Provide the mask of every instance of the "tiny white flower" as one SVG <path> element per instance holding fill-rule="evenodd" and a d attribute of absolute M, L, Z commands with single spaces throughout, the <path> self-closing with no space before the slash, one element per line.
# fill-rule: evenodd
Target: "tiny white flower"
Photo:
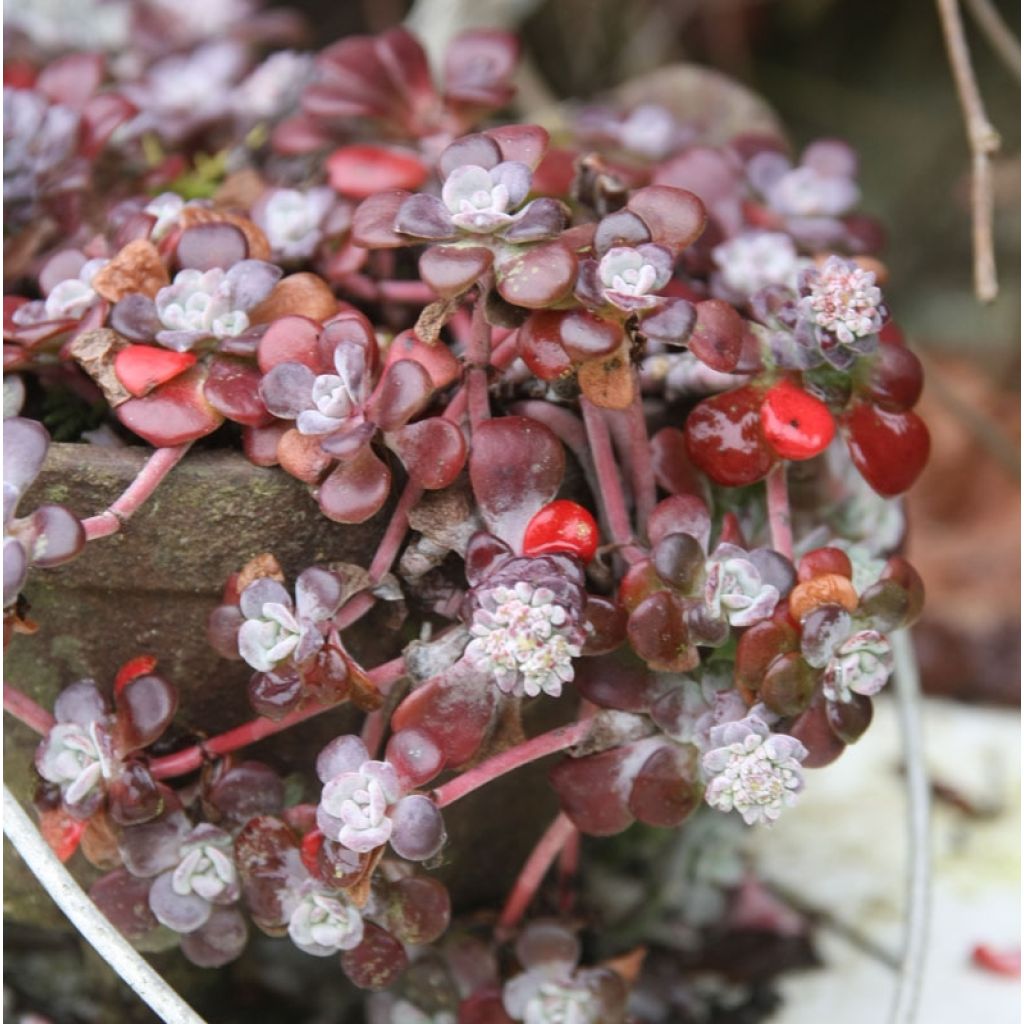
<path fill-rule="evenodd" d="M 545 587 L 535 588 L 522 581 L 511 588 L 500 586 L 486 592 L 474 616 L 470 631 L 473 637 L 465 652 L 466 659 L 482 670 L 493 673 L 496 682 L 502 692 L 533 697 L 543 692 L 553 696 L 560 695 L 563 684 L 574 678 L 572 659 L 581 655 L 583 632 L 570 620 L 565 608 L 554 602 L 554 593 Z"/>
<path fill-rule="evenodd" d="M 522 1018 L 523 1024 L 601 1024 L 603 1005 L 595 992 L 571 983 L 553 980 L 542 983 L 533 998 L 527 1004 Z"/>
<path fill-rule="evenodd" d="M 768 188 L 766 197 L 772 208 L 786 216 L 808 217 L 823 216 L 840 216 L 856 205 L 860 197 L 859 188 L 851 178 L 836 176 L 826 176 L 813 167 L 801 165 L 783 174 Z"/>
<path fill-rule="evenodd" d="M 809 293 L 800 299 L 800 309 L 819 329 L 833 336 L 843 345 L 851 345 L 859 339 L 875 334 L 882 328 L 882 293 L 875 283 L 875 274 L 862 269 L 852 262 L 831 255 L 819 271 L 810 275 Z"/>
<path fill-rule="evenodd" d="M 298 190 L 281 188 L 275 191 L 258 212 L 256 220 L 265 233 L 273 251 L 275 258 L 286 261 L 300 261 L 310 258 L 322 238 L 321 224 L 334 202 L 334 192 L 328 188 L 318 188 L 303 192 Z"/>

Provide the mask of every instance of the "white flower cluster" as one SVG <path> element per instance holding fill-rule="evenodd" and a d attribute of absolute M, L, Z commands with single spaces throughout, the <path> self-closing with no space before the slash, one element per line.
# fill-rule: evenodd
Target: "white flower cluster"
<path fill-rule="evenodd" d="M 882 327 L 882 294 L 875 282 L 875 274 L 862 269 L 852 262 L 831 255 L 817 274 L 812 274 L 809 284 L 809 293 L 800 299 L 801 312 L 821 330 L 832 335 L 843 345 L 850 345 L 858 339 L 876 334 Z"/>

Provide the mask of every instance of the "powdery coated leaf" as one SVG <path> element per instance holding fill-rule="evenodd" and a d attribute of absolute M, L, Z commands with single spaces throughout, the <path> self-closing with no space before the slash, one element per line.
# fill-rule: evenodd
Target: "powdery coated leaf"
<path fill-rule="evenodd" d="M 435 196 L 420 193 L 412 195 L 403 201 L 397 212 L 394 222 L 394 231 L 418 239 L 448 240 L 457 237 L 458 231 L 447 208 L 441 200 Z"/>
<path fill-rule="evenodd" d="M 119 838 L 119 847 L 125 866 L 132 875 L 141 878 L 151 878 L 177 865 L 181 840 L 191 830 L 191 823 L 179 807 L 169 810 L 153 821 L 124 830 Z"/>
<path fill-rule="evenodd" d="M 267 374 L 275 367 L 283 363 L 299 363 L 315 372 L 320 372 L 323 363 L 320 348 L 321 325 L 308 317 L 300 315 L 288 315 L 275 320 L 268 325 L 259 342 L 257 353 L 258 366 L 262 373 Z"/>
<path fill-rule="evenodd" d="M 21 417 L 14 417 L 4 422 L 3 433 L 3 458 L 4 482 L 13 486 L 20 492 L 24 491 L 37 475 L 44 461 L 50 442 L 49 434 L 41 423 Z"/>
<path fill-rule="evenodd" d="M 158 921 L 174 931 L 184 933 L 195 931 L 209 920 L 213 908 L 210 902 L 191 892 L 183 895 L 176 892 L 173 887 L 173 871 L 168 871 L 156 877 L 150 888 L 149 897 L 150 908 Z"/>
<path fill-rule="evenodd" d="M 204 272 L 215 267 L 228 269 L 248 257 L 248 246 L 246 237 L 238 227 L 225 222 L 209 222 L 187 228 L 180 235 L 176 251 L 178 262 L 182 269 L 193 268 Z"/>
<path fill-rule="evenodd" d="M 285 796 L 283 782 L 278 774 L 268 766 L 256 761 L 244 761 L 224 771 L 211 785 L 206 798 L 222 817 L 221 824 L 225 827 L 242 825 L 257 816 L 282 813 Z"/>
<path fill-rule="evenodd" d="M 498 145 L 502 159 L 520 162 L 535 170 L 543 157 L 550 140 L 549 132 L 537 125 L 507 125 L 490 129 L 483 133 Z"/>
<path fill-rule="evenodd" d="M 158 927 L 159 923 L 148 905 L 149 879 L 135 877 L 122 868 L 118 868 L 96 881 L 89 890 L 89 896 L 99 909 L 128 940 L 137 941 Z"/>
<path fill-rule="evenodd" d="M 517 244 L 540 241 L 558 236 L 568 223 L 570 215 L 566 206 L 561 202 L 552 198 L 538 198 L 528 204 L 508 229 L 502 232 L 502 237 L 508 241 Z"/>
<path fill-rule="evenodd" d="M 741 354 L 746 325 L 743 319 L 728 302 L 712 299 L 696 304 L 696 322 L 693 326 L 687 344 L 690 351 L 706 365 L 719 372 L 728 373 L 736 368 Z"/>
<path fill-rule="evenodd" d="M 94 679 L 82 679 L 64 688 L 54 702 L 54 717 L 58 723 L 73 723 L 84 727 L 103 718 L 108 712 L 107 705 Z"/>
<path fill-rule="evenodd" d="M 604 836 L 617 834 L 632 824 L 634 817 L 628 807 L 629 773 L 634 759 L 632 744 L 577 759 L 567 759 L 553 768 L 548 775 L 563 810 L 580 830 L 587 835 Z"/>
<path fill-rule="evenodd" d="M 266 372 L 259 385 L 260 396 L 267 409 L 273 416 L 294 419 L 302 412 L 313 407 L 312 389 L 317 375 L 308 366 L 297 362 L 284 362 L 276 365 Z"/>
<path fill-rule="evenodd" d="M 669 828 L 677 827 L 700 806 L 702 795 L 699 768 L 699 753 L 696 747 L 666 743 L 651 754 L 637 775 L 629 796 L 629 809 L 636 818 L 646 824 Z"/>
<path fill-rule="evenodd" d="M 430 798 L 422 794 L 410 794 L 398 801 L 391 815 L 393 828 L 389 841 L 396 853 L 408 860 L 420 862 L 428 860 L 438 854 L 446 839 L 446 832 L 441 812 Z"/>
<path fill-rule="evenodd" d="M 562 445 L 550 429 L 525 417 L 512 416 L 485 421 L 474 433 L 469 461 L 470 479 L 480 512 L 489 529 L 515 551 L 520 551 L 527 524 L 536 512 L 555 497 L 562 482 L 565 468 L 565 458 Z"/>
<path fill-rule="evenodd" d="M 363 941 L 353 949 L 343 952 L 341 958 L 342 967 L 349 980 L 359 988 L 376 991 L 389 987 L 408 966 L 408 957 L 401 943 L 381 928 L 366 921 Z"/>
<path fill-rule="evenodd" d="M 666 536 L 673 533 L 688 534 L 698 540 L 706 552 L 709 544 L 711 522 L 707 504 L 700 498 L 693 495 L 675 495 L 660 501 L 653 511 L 648 522 L 648 535 L 652 546 L 657 545 Z"/>
<path fill-rule="evenodd" d="M 343 583 L 338 575 L 329 570 L 314 566 L 303 571 L 297 579 L 295 588 L 297 612 L 300 618 L 321 622 L 327 619 L 337 611 L 343 599 Z"/>
<path fill-rule="evenodd" d="M 317 499 L 324 514 L 333 521 L 352 524 L 364 522 L 377 513 L 385 504 L 390 490 L 391 471 L 367 445 L 350 461 L 340 465 L 329 475 L 317 492 Z"/>
<path fill-rule="evenodd" d="M 515 34 L 498 30 L 477 29 L 460 33 L 449 44 L 445 53 L 443 69 L 443 80 L 446 99 L 461 103 L 493 107 L 503 105 L 512 96 L 514 89 L 509 83 L 518 63 L 520 49 L 519 40 Z"/>
<path fill-rule="evenodd" d="M 428 490 L 439 490 L 449 486 L 456 480 L 466 460 L 468 449 L 462 430 L 450 422 L 440 417 L 432 417 L 404 427 L 389 439 L 389 444 L 398 455 L 410 476 L 418 484 Z"/>
<path fill-rule="evenodd" d="M 445 148 L 438 160 L 438 173 L 442 179 L 447 179 L 457 167 L 474 166 L 489 170 L 499 164 L 503 158 L 500 148 L 496 142 L 483 134 L 469 134 L 455 140 Z"/>

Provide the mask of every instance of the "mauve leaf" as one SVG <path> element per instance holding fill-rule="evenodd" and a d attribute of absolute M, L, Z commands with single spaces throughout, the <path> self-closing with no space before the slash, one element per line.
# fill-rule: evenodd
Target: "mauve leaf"
<path fill-rule="evenodd" d="M 567 313 L 563 311 L 540 310 L 530 314 L 518 333 L 519 354 L 532 373 L 543 381 L 555 380 L 572 372 L 573 364 L 561 341 L 561 324 Z"/>
<path fill-rule="evenodd" d="M 248 930 L 245 919 L 241 913 L 232 907 L 214 907 L 208 920 L 196 930 L 182 936 L 180 947 L 184 955 L 195 965 L 206 968 L 214 968 L 223 966 L 240 956 L 247 942 Z"/>
<path fill-rule="evenodd" d="M 365 199 L 356 209 L 353 215 L 351 238 L 355 244 L 369 249 L 402 247 L 409 244 L 409 240 L 396 232 L 396 220 L 399 210 L 410 196 L 409 192 L 403 190 L 384 191 Z"/>
<path fill-rule="evenodd" d="M 697 312 L 693 304 L 684 299 L 670 298 L 663 301 L 653 314 L 644 318 L 640 327 L 640 332 L 650 340 L 667 345 L 685 345 L 697 321 Z"/>
<path fill-rule="evenodd" d="M 274 416 L 293 420 L 302 412 L 313 407 L 312 390 L 317 375 L 306 365 L 296 362 L 284 362 L 273 366 L 264 376 L 259 386 L 259 393 L 267 409 Z"/>
<path fill-rule="evenodd" d="M 390 490 L 391 476 L 390 470 L 367 445 L 355 458 L 338 466 L 326 479 L 317 492 L 317 499 L 324 514 L 333 521 L 351 524 L 361 523 L 375 515 L 385 504 Z"/>
<path fill-rule="evenodd" d="M 369 443 L 377 432 L 377 425 L 371 422 L 354 420 L 350 421 L 333 433 L 325 437 L 319 438 L 319 449 L 330 456 L 343 462 L 350 460 L 357 455 L 360 450 Z"/>
<path fill-rule="evenodd" d="M 428 175 L 428 169 L 419 157 L 410 151 L 369 144 L 355 144 L 337 149 L 327 158 L 326 164 L 329 183 L 338 193 L 363 200 L 385 190 L 415 190 L 423 184 Z"/>
<path fill-rule="evenodd" d="M 711 522 L 707 504 L 699 497 L 683 494 L 667 498 L 657 504 L 648 519 L 647 532 L 652 546 L 657 545 L 664 537 L 674 533 L 688 534 L 698 540 L 706 552 L 709 542 Z"/>
<path fill-rule="evenodd" d="M 635 713 L 646 713 L 657 695 L 658 678 L 642 661 L 625 648 L 611 654 L 585 658 L 578 662 L 574 684 L 582 696 L 601 707 Z"/>
<path fill-rule="evenodd" d="M 730 304 L 722 300 L 712 299 L 696 304 L 696 321 L 687 343 L 690 352 L 707 365 L 718 372 L 728 373 L 735 369 L 740 358 L 746 326 L 744 320 Z M 648 327 L 645 320 L 644 331 Z"/>
<path fill-rule="evenodd" d="M 148 898 L 150 884 L 148 878 L 136 878 L 121 867 L 97 880 L 89 890 L 89 897 L 118 930 L 123 935 L 130 940 L 137 941 L 158 928 L 159 924 L 149 907 Z"/>
<path fill-rule="evenodd" d="M 501 149 L 495 141 L 482 134 L 471 134 L 462 137 L 449 144 L 441 154 L 438 161 L 438 172 L 442 180 L 447 179 L 456 168 L 467 165 L 478 166 L 488 170 L 497 166 L 503 159 Z"/>
<path fill-rule="evenodd" d="M 38 272 L 38 285 L 44 295 L 49 295 L 56 285 L 66 280 L 76 278 L 88 259 L 80 250 L 71 248 L 59 251 L 47 259 Z"/>
<path fill-rule="evenodd" d="M 264 428 L 243 428 L 242 434 L 243 450 L 247 459 L 255 465 L 262 467 L 268 467 L 278 465 L 277 449 L 282 437 L 291 429 L 288 423 L 277 419 L 271 426 Z"/>
<path fill-rule="evenodd" d="M 76 111 L 81 111 L 86 102 L 96 91 L 102 82 L 105 70 L 105 61 L 101 55 L 89 53 L 72 53 L 49 62 L 42 70 L 36 80 L 34 88 L 53 102 L 70 108 Z"/>
<path fill-rule="evenodd" d="M 211 405 L 229 419 L 242 425 L 256 427 L 266 426 L 273 422 L 274 414 L 270 413 L 260 395 L 261 376 L 257 368 L 247 361 L 218 355 L 210 362 L 204 393 Z"/>
<path fill-rule="evenodd" d="M 258 259 L 245 259 L 233 264 L 225 276 L 224 283 L 228 288 L 233 308 L 248 311 L 258 306 L 268 298 L 283 275 L 282 269 L 275 265 Z M 302 276 L 293 274 L 293 279 Z"/>
<path fill-rule="evenodd" d="M 54 717 L 58 723 L 73 723 L 85 727 L 104 718 L 108 713 L 106 702 L 95 681 L 91 679 L 81 679 L 64 688 L 57 697 L 54 706 Z"/>
<path fill-rule="evenodd" d="M 460 362 L 444 344 L 429 344 L 418 337 L 414 331 L 409 330 L 401 333 L 394 338 L 387 349 L 385 367 L 400 360 L 412 360 L 422 365 L 429 375 L 434 389 L 443 389 L 460 377 L 462 370 Z"/>
<path fill-rule="evenodd" d="M 29 564 L 27 554 L 21 544 L 12 537 L 5 537 L 3 544 L 3 599 L 5 607 L 13 605 L 27 578 Z"/>
<path fill-rule="evenodd" d="M 162 734 L 176 713 L 178 697 L 176 689 L 160 676 L 150 674 L 137 677 L 131 680 L 115 694 L 115 703 L 117 722 L 115 745 L 121 754 L 148 746 Z"/>
<path fill-rule="evenodd" d="M 150 342 L 162 328 L 153 299 L 140 293 L 133 293 L 124 297 L 112 307 L 110 315 L 110 324 L 113 329 L 130 341 L 139 342 Z"/>
<path fill-rule="evenodd" d="M 576 759 L 570 758 L 555 766 L 549 773 L 549 779 L 558 797 L 562 809 L 580 830 L 586 835 L 605 836 L 618 834 L 634 822 L 634 818 L 628 807 L 626 797 L 630 787 L 622 783 L 628 776 L 633 745 L 629 745 Z"/>
<path fill-rule="evenodd" d="M 22 492 L 37 476 L 45 458 L 50 442 L 49 434 L 43 425 L 36 421 L 21 417 L 12 417 L 3 423 L 4 482 Z"/>
<path fill-rule="evenodd" d="M 538 198 L 529 203 L 508 229 L 501 233 L 505 240 L 517 244 L 540 241 L 558 236 L 568 223 L 570 214 L 566 205 L 554 198 Z"/>
<path fill-rule="evenodd" d="M 488 248 L 434 245 L 424 251 L 419 260 L 420 278 L 440 296 L 450 298 L 460 295 L 475 283 L 493 264 L 493 254 Z"/>
<path fill-rule="evenodd" d="M 645 222 L 636 214 L 627 209 L 622 209 L 605 217 L 598 223 L 594 237 L 593 245 L 596 254 L 601 257 L 610 249 L 617 246 L 634 247 L 650 242 L 652 236 Z"/>
<path fill-rule="evenodd" d="M 218 813 L 222 827 L 235 827 L 243 825 L 255 816 L 266 814 L 279 814 L 283 810 L 285 795 L 283 781 L 277 773 L 267 765 L 254 761 L 244 761 L 231 767 L 213 781 L 207 796 L 208 801 Z"/>
<path fill-rule="evenodd" d="M 390 444 L 399 456 L 410 476 L 418 485 L 430 490 L 439 490 L 452 484 L 459 475 L 467 457 L 467 445 L 462 431 L 452 423 L 440 417 L 432 417 L 404 427 L 389 439 Z"/>
<path fill-rule="evenodd" d="M 156 877 L 150 888 L 149 899 L 150 908 L 161 923 L 179 933 L 187 933 L 195 930 L 205 924 L 212 912 L 212 904 L 196 894 L 190 891 L 183 895 L 178 893 L 172 886 L 173 871 L 168 871 Z"/>
<path fill-rule="evenodd" d="M 452 239 L 458 236 L 458 231 L 453 222 L 450 213 L 440 199 L 435 196 L 424 194 L 415 194 L 404 200 L 397 212 L 394 223 L 394 231 L 416 238 L 442 240 Z"/>
<path fill-rule="evenodd" d="M 178 263 L 182 269 L 191 268 L 204 272 L 213 268 L 228 269 L 248 257 L 248 244 L 245 236 L 239 228 L 226 222 L 208 222 L 186 228 L 179 237 L 176 252 Z"/>
<path fill-rule="evenodd" d="M 38 507 L 28 518 L 33 538 L 28 554 L 32 565 L 41 568 L 50 568 L 61 564 L 78 555 L 84 547 L 86 542 L 84 530 L 78 517 L 61 505 L 47 504 Z"/>
<path fill-rule="evenodd" d="M 690 460 L 683 431 L 673 427 L 664 427 L 651 438 L 651 452 L 653 468 L 658 485 L 671 494 L 696 494 L 700 488 L 699 477 Z"/>
<path fill-rule="evenodd" d="M 104 93 L 90 97 L 82 111 L 82 140 L 80 144 L 80 151 L 86 158 L 93 158 L 97 156 L 115 130 L 137 112 L 137 108 L 122 95 L 115 93 Z"/>
<path fill-rule="evenodd" d="M 426 408 L 432 395 L 432 384 L 429 374 L 423 366 L 412 360 L 399 360 L 388 366 L 367 404 L 367 417 L 385 431 L 398 430 Z"/>
<path fill-rule="evenodd" d="M 271 321 L 260 339 L 257 354 L 259 369 L 266 375 L 280 363 L 300 363 L 317 373 L 323 370 L 323 361 L 320 347 L 321 327 L 316 321 L 302 315 L 288 315 Z"/>
<path fill-rule="evenodd" d="M 634 782 L 629 799 L 629 808 L 638 820 L 650 825 L 668 828 L 678 827 L 700 805 L 703 788 L 699 781 L 699 755 L 696 747 L 689 745 L 685 747 L 666 743 L 655 751 L 644 763 Z"/>
<path fill-rule="evenodd" d="M 695 241 L 703 231 L 707 219 L 704 205 L 693 193 L 666 185 L 650 185 L 634 193 L 627 202 L 627 209 L 640 217 L 649 229 L 652 241 L 667 248 L 675 255 Z"/>
<path fill-rule="evenodd" d="M 621 326 L 616 322 L 603 319 L 586 310 L 571 310 L 564 315 L 560 323 L 560 340 L 569 356 L 578 361 L 609 355 L 617 350 L 622 342 L 623 334 Z"/>
<path fill-rule="evenodd" d="M 205 370 L 197 366 L 161 386 L 143 398 L 132 398 L 116 407 L 115 414 L 123 425 L 157 447 L 176 446 L 211 433 L 223 423 L 223 417 L 206 399 L 203 393 Z"/>
<path fill-rule="evenodd" d="M 482 517 L 492 532 L 516 551 L 521 551 L 526 524 L 542 506 L 554 499 L 561 485 L 565 468 L 565 458 L 562 445 L 550 429 L 533 420 L 517 416 L 486 420 L 474 433 L 469 462 L 470 479 Z"/>
<path fill-rule="evenodd" d="M 402 110 L 406 117 L 420 110 L 435 108 L 438 99 L 429 62 L 425 50 L 415 35 L 403 26 L 399 26 L 372 38 L 377 58 L 388 77 L 391 94 L 400 98 L 408 112 Z"/>
<path fill-rule="evenodd" d="M 576 278 L 577 262 L 575 254 L 560 240 L 537 246 L 503 261 L 497 269 L 497 288 L 502 297 L 513 305 L 536 309 L 544 308 L 553 304 L 566 295 L 572 288 Z"/>
<path fill-rule="evenodd" d="M 512 124 L 489 129 L 484 133 L 498 145 L 502 159 L 522 162 L 533 170 L 538 166 L 547 148 L 550 138 L 549 133 L 543 128 L 537 125 L 520 125 Z"/>
<path fill-rule="evenodd" d="M 507 83 L 514 73 L 519 59 L 520 42 L 514 33 L 492 29 L 476 29 L 460 33 L 449 43 L 444 55 L 443 78 L 446 97 L 449 101 L 494 106 L 505 102 L 512 91 Z"/>
<path fill-rule="evenodd" d="M 296 581 L 296 608 L 300 617 L 320 622 L 324 621 L 336 612 L 343 599 L 342 581 L 336 573 L 318 566 L 312 566 L 301 573 Z"/>

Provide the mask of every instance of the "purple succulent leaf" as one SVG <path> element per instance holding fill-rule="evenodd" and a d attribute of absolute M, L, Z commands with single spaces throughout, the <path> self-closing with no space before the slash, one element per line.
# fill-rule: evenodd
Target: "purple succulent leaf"
<path fill-rule="evenodd" d="M 225 289 L 232 309 L 246 311 L 250 310 L 265 300 L 283 275 L 283 270 L 274 264 L 259 260 L 246 259 L 235 264 L 227 273 L 221 287 Z"/>
<path fill-rule="evenodd" d="M 419 362 L 403 359 L 393 363 L 388 367 L 367 404 L 367 416 L 385 431 L 397 431 L 427 407 L 434 390 L 429 372 Z"/>
<path fill-rule="evenodd" d="M 422 794 L 411 794 L 401 798 L 392 812 L 392 829 L 390 843 L 396 853 L 408 860 L 420 862 L 431 859 L 440 851 L 447 837 L 442 815 L 433 800 Z"/>
<path fill-rule="evenodd" d="M 656 310 L 643 319 L 641 330 L 648 339 L 666 345 L 684 346 L 696 323 L 697 315 L 693 304 L 684 299 L 670 298 L 661 301 Z"/>
<path fill-rule="evenodd" d="M 24 492 L 40 471 L 50 443 L 50 436 L 41 423 L 21 417 L 12 417 L 4 422 L 3 437 L 3 461 L 4 483 L 9 484 L 20 492 Z"/>
<path fill-rule="evenodd" d="M 595 259 L 580 260 L 578 274 L 574 291 L 576 298 L 585 305 L 595 308 L 605 305 L 605 300 L 598 272 L 598 263 Z"/>
<path fill-rule="evenodd" d="M 449 211 L 441 200 L 436 197 L 423 194 L 416 194 L 403 201 L 398 210 L 395 222 L 395 231 L 414 237 L 435 240 L 444 240 L 456 238 L 458 233 Z"/>
<path fill-rule="evenodd" d="M 30 563 L 43 569 L 57 566 L 79 555 L 86 543 L 85 532 L 79 519 L 67 509 L 59 505 L 47 504 L 36 509 L 27 519 L 32 535 L 32 541 L 29 551 Z"/>
<path fill-rule="evenodd" d="M 593 244 L 594 250 L 598 257 L 602 257 L 612 247 L 633 247 L 650 242 L 651 234 L 646 224 L 638 215 L 627 209 L 622 209 L 603 218 L 598 224 L 595 232 Z"/>
<path fill-rule="evenodd" d="M 272 367 L 261 380 L 259 387 L 259 394 L 270 413 L 284 419 L 295 419 L 303 412 L 313 407 L 312 389 L 317 376 L 313 371 L 301 363 L 285 362 Z"/>
<path fill-rule="evenodd" d="M 174 330 L 160 330 L 155 336 L 157 341 L 165 347 L 177 352 L 185 352 L 189 351 L 202 341 L 210 337 L 212 332 L 206 331 Z"/>
<path fill-rule="evenodd" d="M 219 656 L 232 660 L 241 660 L 238 651 L 238 632 L 245 618 L 237 605 L 221 605 L 214 609 L 207 622 L 207 640 Z"/>
<path fill-rule="evenodd" d="M 502 159 L 501 149 L 494 140 L 483 134 L 470 134 L 454 141 L 443 151 L 438 161 L 438 172 L 445 180 L 459 167 L 473 165 L 489 170 L 498 166 Z"/>
<path fill-rule="evenodd" d="M 75 682 L 64 688 L 58 696 L 54 704 L 54 717 L 58 723 L 70 723 L 84 727 L 104 719 L 109 713 L 108 705 L 95 681 L 91 679 L 84 679 Z"/>
<path fill-rule="evenodd" d="M 303 571 L 297 579 L 295 589 L 297 614 L 301 618 L 321 622 L 329 618 L 338 610 L 344 595 L 342 582 L 336 573 L 314 566 Z"/>
<path fill-rule="evenodd" d="M 178 933 L 189 933 L 199 928 L 209 920 L 213 909 L 211 903 L 192 892 L 182 895 L 175 891 L 173 884 L 174 871 L 167 871 L 156 877 L 150 888 L 149 905 L 154 915 L 160 923 Z"/>
<path fill-rule="evenodd" d="M 28 557 L 21 543 L 13 537 L 5 537 L 3 549 L 4 569 L 4 582 L 3 599 L 5 608 L 14 604 L 27 578 L 28 570 Z"/>
<path fill-rule="evenodd" d="M 132 293 L 127 295 L 112 307 L 110 315 L 110 324 L 113 329 L 131 341 L 142 343 L 150 341 L 162 330 L 155 304 L 150 297 L 139 293 Z"/>
<path fill-rule="evenodd" d="M 501 232 L 501 237 L 510 242 L 518 244 L 548 239 L 558 236 L 568 223 L 569 215 L 565 205 L 558 200 L 546 197 L 533 200 L 521 212 L 507 229 Z"/>
<path fill-rule="evenodd" d="M 366 746 L 357 735 L 342 735 L 331 741 L 318 755 L 316 763 L 316 770 L 321 782 L 325 783 L 342 774 L 358 771 L 361 766 L 370 759 Z"/>
<path fill-rule="evenodd" d="M 378 428 L 376 424 L 364 421 L 350 421 L 321 440 L 320 444 L 321 450 L 343 462 L 353 459 L 366 447 L 376 433 Z"/>
<path fill-rule="evenodd" d="M 757 153 L 747 164 L 747 175 L 753 187 L 761 194 L 765 194 L 771 189 L 788 173 L 792 170 L 792 165 L 789 159 L 782 154 L 769 150 Z"/>
<path fill-rule="evenodd" d="M 254 581 L 245 588 L 240 596 L 240 606 L 242 614 L 248 619 L 261 618 L 263 614 L 263 608 L 265 604 L 273 604 L 282 605 L 289 609 L 293 608 L 291 595 L 283 585 L 275 580 L 263 577 Z"/>
<path fill-rule="evenodd" d="M 153 821 L 123 829 L 118 841 L 118 847 L 125 867 L 134 877 L 150 878 L 174 868 L 179 862 L 182 841 L 192 827 L 186 815 L 179 808 L 166 812 Z"/>
<path fill-rule="evenodd" d="M 514 208 L 519 206 L 529 194 L 532 183 L 532 172 L 527 165 L 518 161 L 503 161 L 489 171 L 490 175 L 495 185 L 502 185 L 507 190 L 510 207 Z"/>
<path fill-rule="evenodd" d="M 182 936 L 180 947 L 185 956 L 194 964 L 201 967 L 210 968 L 220 967 L 236 959 L 244 949 L 248 938 L 248 927 L 242 914 L 234 908 L 215 907 L 207 921 L 197 929 Z"/>

